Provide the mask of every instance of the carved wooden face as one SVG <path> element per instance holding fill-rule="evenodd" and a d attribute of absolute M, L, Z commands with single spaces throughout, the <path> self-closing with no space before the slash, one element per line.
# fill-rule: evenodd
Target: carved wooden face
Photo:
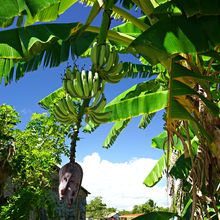
<path fill-rule="evenodd" d="M 73 174 L 69 172 L 66 172 L 62 173 L 60 177 L 59 192 L 60 199 L 62 199 L 65 194 L 67 187 L 69 181 L 72 175 Z"/>
<path fill-rule="evenodd" d="M 77 197 L 81 185 L 83 174 L 83 173 L 82 169 L 80 165 L 76 163 L 68 163 L 61 168 L 59 174 L 59 182 L 60 180 L 59 189 L 59 195 L 60 199 L 64 199 L 64 197 L 67 204 L 69 208 L 70 207 Z"/>
<path fill-rule="evenodd" d="M 79 189 L 80 189 L 80 184 L 76 181 L 74 177 L 72 176 L 67 186 L 67 188 L 65 196 L 66 202 L 68 206 L 69 207 L 70 207 L 77 197 Z"/>

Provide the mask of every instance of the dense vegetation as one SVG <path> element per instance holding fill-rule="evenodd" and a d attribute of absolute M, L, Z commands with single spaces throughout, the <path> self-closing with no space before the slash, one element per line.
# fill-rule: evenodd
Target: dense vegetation
<path fill-rule="evenodd" d="M 86 208 L 87 216 L 87 217 L 98 218 L 104 218 L 110 215 L 110 214 L 114 214 L 118 213 L 119 215 L 130 214 L 146 214 L 155 211 L 168 211 L 168 208 L 158 207 L 154 201 L 150 199 L 145 203 L 140 205 L 135 205 L 132 209 L 131 211 L 126 210 L 118 211 L 117 208 L 110 208 L 103 202 L 102 197 L 96 197 L 88 203 Z"/>
<path fill-rule="evenodd" d="M 86 57 L 91 57 L 92 67 L 85 73 L 76 67 L 66 69 L 62 88 L 46 97 L 41 103 L 57 121 L 73 129 L 70 153 L 70 160 L 74 161 L 76 144 L 83 119 L 87 125 L 83 131 L 91 132 L 103 123 L 114 122 L 113 127 L 105 141 L 104 147 L 110 147 L 120 133 L 134 117 L 142 116 L 140 123 L 140 128 L 146 128 L 156 113 L 164 108 L 164 127 L 165 131 L 153 140 L 154 146 L 164 150 L 164 154 L 149 175 L 145 178 L 145 185 L 152 188 L 161 178 L 164 172 L 169 176 L 170 187 L 170 194 L 173 199 L 171 212 L 162 212 L 158 214 L 145 214 L 145 219 L 157 215 L 158 219 L 169 219 L 176 215 L 180 218 L 191 219 L 220 219 L 219 208 L 220 153 L 219 84 L 219 56 L 220 34 L 219 30 L 220 12 L 219 1 L 197 0 L 188 1 L 178 0 L 164 0 L 140 1 L 136 0 L 104 1 L 81 1 L 91 6 L 91 10 L 84 25 L 79 21 L 67 24 L 45 24 L 46 21 L 52 21 L 78 1 L 64 0 L 34 0 L 28 3 L 24 1 L 20 4 L 15 4 L 11 1 L 5 1 L 0 11 L 0 26 L 5 27 L 12 25 L 15 17 L 17 27 L 0 32 L 0 77 L 6 85 L 14 79 L 19 80 L 26 72 L 35 70 L 41 65 L 48 67 L 55 67 L 68 60 L 72 57 L 82 59 Z M 106 83 L 119 83 L 123 77 L 135 78 L 140 77 L 143 81 L 124 92 L 110 102 L 106 101 L 104 95 Z M 139 58 L 140 63 L 127 62 L 120 64 L 118 54 L 132 54 Z M 91 25 L 94 19 L 100 12 L 103 20 L 97 28 Z M 5 142 L 7 149 L 3 148 L 3 155 L 10 148 L 13 133 L 7 137 Z M 112 19 L 122 19 L 121 25 L 111 26 Z M 91 83 L 96 72 L 101 83 Z M 141 13 L 141 17 L 135 16 L 134 9 Z M 68 110 L 67 106 L 70 102 L 74 105 Z M 110 53 L 115 59 L 111 64 Z M 89 70 L 94 74 L 89 79 Z M 43 22 L 39 25 L 34 25 L 38 21 Z"/>
<path fill-rule="evenodd" d="M 68 154 L 68 150 L 65 145 L 65 137 L 68 133 L 68 128 L 65 127 L 56 123 L 53 116 L 49 116 L 46 114 L 33 114 L 31 119 L 24 130 L 20 130 L 15 126 L 20 122 L 20 117 L 13 107 L 8 105 L 0 105 L 1 142 L 1 161 L 0 165 L 1 169 L 1 176 L 5 176 L 1 180 L 0 184 L 1 190 L 1 198 L 0 219 L 28 219 L 30 214 L 30 210 L 36 213 L 36 216 L 40 215 L 40 210 L 45 209 L 49 213 L 53 213 L 55 203 L 51 188 L 56 187 L 52 181 L 52 175 L 57 175 L 56 167 L 61 161 L 61 154 L 65 153 Z"/>

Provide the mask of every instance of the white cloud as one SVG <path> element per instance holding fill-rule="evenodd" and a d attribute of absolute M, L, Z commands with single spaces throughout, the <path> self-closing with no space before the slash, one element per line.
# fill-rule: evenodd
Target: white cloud
<path fill-rule="evenodd" d="M 130 161 L 122 163 L 113 163 L 109 161 L 101 159 L 98 153 L 94 153 L 85 157 L 82 162 L 79 162 L 83 169 L 84 173 L 82 185 L 91 193 L 88 197 L 88 202 L 97 196 L 101 196 L 103 198 L 103 202 L 107 204 L 108 207 L 113 207 L 119 210 L 124 210 L 122 209 L 131 210 L 135 204 L 136 205 L 145 203 L 149 199 L 153 199 L 158 205 L 163 206 L 167 206 L 168 202 L 168 198 L 165 186 L 156 186 L 152 188 L 146 187 L 143 183 L 144 179 L 154 166 L 157 161 L 152 159 L 146 158 L 135 158 Z"/>

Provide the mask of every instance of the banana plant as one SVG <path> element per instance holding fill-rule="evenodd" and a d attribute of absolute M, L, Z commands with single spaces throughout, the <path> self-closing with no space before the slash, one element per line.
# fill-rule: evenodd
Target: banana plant
<path fill-rule="evenodd" d="M 112 113 L 107 122 L 117 123 L 108 137 L 108 147 L 112 144 L 120 131 L 126 127 L 125 121 L 142 115 L 147 125 L 155 113 L 164 108 L 166 112 L 165 125 L 167 133 L 167 157 L 166 164 L 169 170 L 171 161 L 173 141 L 176 137 L 182 144 L 185 158 L 190 158 L 192 166 L 190 170 L 192 179 L 191 186 L 192 198 L 191 211 L 191 219 L 203 218 L 204 212 L 202 207 L 210 205 L 220 220 L 218 212 L 219 196 L 220 144 L 219 95 L 219 50 L 220 36 L 219 25 L 220 9 L 218 0 L 213 0 L 211 4 L 209 0 L 193 0 L 189 2 L 179 0 L 163 1 L 157 0 L 153 1 L 121 0 L 116 5 L 113 1 L 83 1 L 92 7 L 85 24 L 78 22 L 67 24 L 44 24 L 22 27 L 23 22 L 17 22 L 19 27 L 9 30 L 0 31 L 1 50 L 0 61 L 0 79 L 4 78 L 6 84 L 12 81 L 14 77 L 19 80 L 25 72 L 37 69 L 40 64 L 51 67 L 56 66 L 68 59 L 70 49 L 73 56 L 89 56 L 93 42 L 98 40 L 99 45 L 107 41 L 115 46 L 120 53 L 130 53 L 139 58 L 143 65 L 156 75 L 154 81 L 149 80 L 133 87 L 123 93 L 107 104 L 104 111 Z M 25 25 L 33 24 L 37 21 L 51 21 L 77 1 L 60 1 L 54 5 L 41 0 L 28 5 L 25 1 L 21 1 L 19 5 L 12 5 L 8 3 L 10 12 L 6 15 L 4 9 L 0 10 L 2 26 L 10 25 L 14 17 L 23 17 L 27 19 Z M 129 65 L 129 69 L 123 64 L 123 69 L 127 71 L 124 77 L 139 77 L 134 71 L 136 65 Z M 104 13 L 101 27 L 91 26 L 92 21 L 100 12 Z M 111 15 L 114 19 L 122 18 L 122 24 L 109 30 Z M 191 129 L 198 140 L 198 149 L 196 154 L 193 153 Z M 143 16 L 137 17 L 128 12 L 134 7 L 141 10 Z M 79 41 L 81 47 L 76 47 Z M 201 176 L 195 175 L 201 172 Z"/>

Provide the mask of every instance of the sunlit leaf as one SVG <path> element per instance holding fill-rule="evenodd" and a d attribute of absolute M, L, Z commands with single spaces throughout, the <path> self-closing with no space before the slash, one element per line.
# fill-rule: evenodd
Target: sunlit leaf
<path fill-rule="evenodd" d="M 0 6 L 1 4 L 0 13 L 0 26 L 2 27 L 6 27 L 12 24 L 15 18 L 22 15 L 26 17 L 26 25 L 30 25 L 36 22 L 42 21 L 40 22 L 51 21 L 57 19 L 59 15 L 63 13 L 71 6 L 78 1 L 74 0 L 38 0 L 24 1 L 26 0 L 6 1 L 0 0 Z"/>
<path fill-rule="evenodd" d="M 166 168 L 166 164 L 167 156 L 166 154 L 163 154 L 161 158 L 158 161 L 154 167 L 150 172 L 146 178 L 145 177 L 144 184 L 148 187 L 152 187 L 158 183 L 161 179 Z"/>
<path fill-rule="evenodd" d="M 41 100 L 40 100 L 38 104 L 43 108 L 47 110 L 50 109 L 51 106 L 59 100 L 66 96 L 65 92 L 62 87 L 58 89 Z"/>
<path fill-rule="evenodd" d="M 160 110 L 165 108 L 167 105 L 167 91 L 160 91 L 158 92 L 150 93 L 146 94 L 142 94 L 136 97 L 134 97 L 116 102 L 108 104 L 105 108 L 105 111 L 109 111 L 112 112 L 111 116 L 109 120 L 110 121 L 114 121 L 127 119 L 138 116 L 144 114 L 149 114 L 154 113 Z"/>
<path fill-rule="evenodd" d="M 152 142 L 151 146 L 155 148 L 166 150 L 168 149 L 168 145 L 167 141 L 168 141 L 167 135 L 167 131 L 163 131 L 163 132 L 156 136 L 157 137 L 152 138 Z M 183 150 L 183 146 L 181 141 L 175 136 L 177 135 L 173 135 L 172 139 L 172 143 L 171 143 L 173 148 L 176 150 Z"/>
<path fill-rule="evenodd" d="M 140 54 L 146 59 L 153 64 L 166 60 L 172 56 L 179 53 L 203 53 L 211 50 L 220 43 L 220 33 L 219 28 L 220 22 L 218 16 L 197 17 L 193 17 L 187 18 L 183 16 L 173 16 L 165 18 L 155 24 L 150 28 L 143 33 L 132 42 L 129 47 L 131 52 Z"/>
<path fill-rule="evenodd" d="M 105 111 L 111 111 L 112 113 L 110 118 L 109 121 L 118 121 L 127 119 L 141 115 L 146 113 L 149 114 L 154 113 L 166 107 L 167 105 L 167 91 L 160 91 L 162 90 L 159 85 L 157 81 L 153 80 L 152 80 L 145 82 L 135 85 L 118 96 L 114 99 L 105 107 Z"/>

